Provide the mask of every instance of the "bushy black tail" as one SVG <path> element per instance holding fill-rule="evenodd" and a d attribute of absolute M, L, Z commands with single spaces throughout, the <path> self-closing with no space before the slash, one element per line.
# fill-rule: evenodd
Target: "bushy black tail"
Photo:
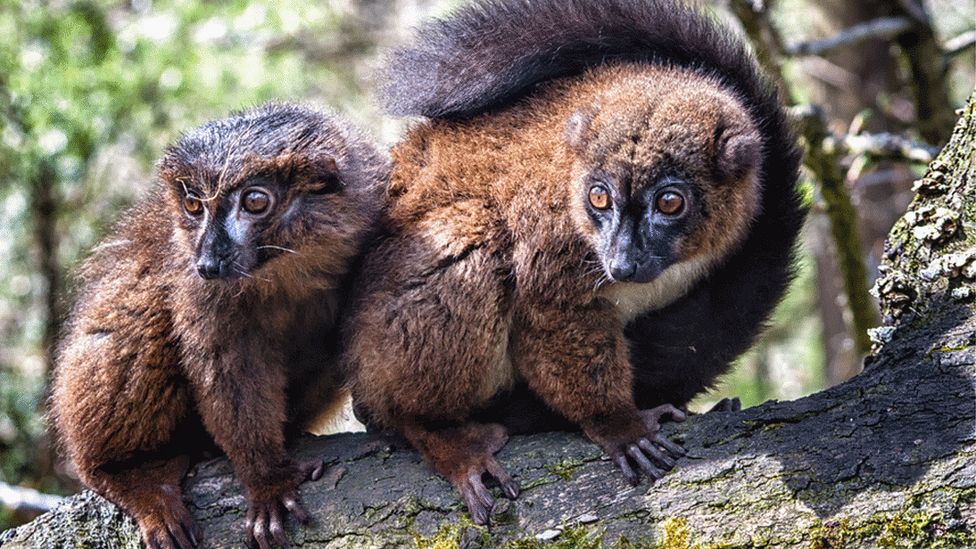
<path fill-rule="evenodd" d="M 380 97 L 391 114 L 447 118 L 472 116 L 515 100 L 540 82 L 577 74 L 608 61 L 659 62 L 701 69 L 717 75 L 751 102 L 761 97 L 772 100 L 770 87 L 761 76 L 752 57 L 730 31 L 677 0 L 476 0 L 444 19 L 431 21 L 419 29 L 413 45 L 394 50 L 387 60 Z"/>

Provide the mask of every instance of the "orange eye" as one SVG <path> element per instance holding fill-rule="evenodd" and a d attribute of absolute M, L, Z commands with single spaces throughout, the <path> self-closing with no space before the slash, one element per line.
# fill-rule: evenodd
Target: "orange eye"
<path fill-rule="evenodd" d="M 610 196 L 608 190 L 602 185 L 594 185 L 589 189 L 588 198 L 590 203 L 595 209 L 604 210 L 610 208 L 611 204 Z"/>
<path fill-rule="evenodd" d="M 661 212 L 667 215 L 675 215 L 679 214 L 683 211 L 685 202 L 684 197 L 678 193 L 673 191 L 666 191 L 656 198 L 656 208 Z"/>
<path fill-rule="evenodd" d="M 202 214 L 204 209 L 202 201 L 196 196 L 192 194 L 186 194 L 183 199 L 183 207 L 188 214 L 195 216 Z"/>
<path fill-rule="evenodd" d="M 271 199 L 268 193 L 260 190 L 253 189 L 245 192 L 242 199 L 242 207 L 249 213 L 257 215 L 266 212 L 270 206 L 271 202 Z"/>

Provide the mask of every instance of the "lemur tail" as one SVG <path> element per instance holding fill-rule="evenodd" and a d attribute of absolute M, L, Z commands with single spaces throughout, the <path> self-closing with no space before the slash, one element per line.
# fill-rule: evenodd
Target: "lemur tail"
<path fill-rule="evenodd" d="M 729 30 L 677 0 L 476 0 L 445 18 L 421 26 L 412 45 L 394 50 L 388 57 L 379 96 L 391 114 L 447 118 L 469 117 L 509 103 L 530 91 L 537 84 L 556 78 L 574 75 L 606 62 L 637 62 L 664 63 L 698 69 L 718 76 L 749 103 L 777 104 L 776 94 L 740 40 Z"/>

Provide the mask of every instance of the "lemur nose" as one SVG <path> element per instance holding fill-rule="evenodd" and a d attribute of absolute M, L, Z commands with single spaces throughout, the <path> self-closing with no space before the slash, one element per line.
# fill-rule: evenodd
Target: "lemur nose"
<path fill-rule="evenodd" d="M 221 259 L 204 257 L 197 260 L 196 267 L 198 273 L 203 279 L 211 280 L 221 277 L 222 265 Z"/>
<path fill-rule="evenodd" d="M 636 262 L 615 259 L 610 261 L 610 273 L 613 279 L 619 281 L 624 281 L 632 277 L 636 273 L 637 267 Z"/>

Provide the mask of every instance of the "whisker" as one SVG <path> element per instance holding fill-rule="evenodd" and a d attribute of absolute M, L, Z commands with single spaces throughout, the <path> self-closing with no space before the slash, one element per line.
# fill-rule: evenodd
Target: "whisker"
<path fill-rule="evenodd" d="M 266 283 L 270 282 L 270 280 L 253 275 L 245 272 L 243 265 L 236 261 L 232 261 L 236 271 L 243 276 L 247 278 L 254 279 Z"/>
<path fill-rule="evenodd" d="M 294 254 L 301 255 L 300 253 L 292 249 L 284 247 L 273 245 L 264 245 L 260 246 L 257 246 L 256 249 L 274 249 Z"/>

